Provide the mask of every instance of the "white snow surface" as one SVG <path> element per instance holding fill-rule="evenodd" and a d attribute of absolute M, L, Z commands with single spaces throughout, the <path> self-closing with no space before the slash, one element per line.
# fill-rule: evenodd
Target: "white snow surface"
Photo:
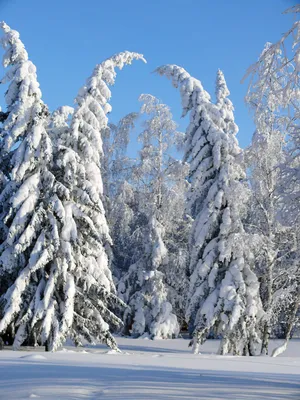
<path fill-rule="evenodd" d="M 215 356 L 219 345 L 219 341 L 209 340 L 201 347 L 201 354 L 194 355 L 188 347 L 189 341 L 184 339 L 160 340 L 117 338 L 122 353 L 108 352 L 106 347 L 102 346 L 79 348 L 75 349 L 67 346 L 55 353 L 44 353 L 41 349 L 18 351 L 6 350 L 0 351 L 0 399 L 28 399 L 32 398 L 51 399 L 105 399 L 140 400 L 153 399 L 157 400 L 174 399 L 228 399 L 232 400 L 255 399 L 300 399 L 300 339 L 291 340 L 286 352 L 278 358 L 260 357 Z M 281 340 L 271 341 L 271 349 L 279 345 Z"/>

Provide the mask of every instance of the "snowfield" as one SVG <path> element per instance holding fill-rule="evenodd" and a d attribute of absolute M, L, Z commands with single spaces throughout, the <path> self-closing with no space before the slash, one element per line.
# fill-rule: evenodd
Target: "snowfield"
<path fill-rule="evenodd" d="M 300 399 L 300 340 L 292 340 L 286 353 L 279 358 L 219 356 L 215 355 L 218 345 L 218 341 L 208 341 L 202 348 L 202 354 L 193 355 L 188 347 L 188 340 L 183 339 L 154 341 L 143 339 L 118 338 L 119 345 L 123 353 L 119 354 L 102 346 L 75 349 L 68 346 L 55 353 L 46 353 L 42 351 L 18 351 L 6 350 L 0 351 L 0 399 L 29 399 L 33 398 L 52 399 L 120 399 L 124 400 L 147 399 L 163 400 L 168 399 L 257 399 Z M 272 348 L 281 342 L 277 340 L 272 342 Z"/>

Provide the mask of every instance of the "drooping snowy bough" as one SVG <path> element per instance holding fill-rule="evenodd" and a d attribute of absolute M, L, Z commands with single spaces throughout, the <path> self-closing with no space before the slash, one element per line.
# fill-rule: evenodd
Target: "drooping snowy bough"
<path fill-rule="evenodd" d="M 238 130 L 234 120 L 232 103 L 226 98 L 229 94 L 223 74 L 219 70 L 217 78 L 216 104 L 211 103 L 209 97 L 197 80 L 190 77 L 183 69 L 176 66 L 166 66 L 158 69 L 158 73 L 172 77 L 174 86 L 180 86 L 184 112 L 191 110 L 190 123 L 187 129 L 185 157 L 190 164 L 189 180 L 191 184 L 188 195 L 188 206 L 194 221 L 191 233 L 190 244 L 191 259 L 190 264 L 190 287 L 188 299 L 187 317 L 193 328 L 193 345 L 195 354 L 199 351 L 199 345 L 203 343 L 208 335 L 213 332 L 222 336 L 220 354 L 231 352 L 235 354 L 255 354 L 260 341 L 257 335 L 257 319 L 261 313 L 261 306 L 259 298 L 259 284 L 251 266 L 253 260 L 251 249 L 253 238 L 245 233 L 241 219 L 249 192 L 243 182 L 245 175 L 239 159 L 241 152 L 235 136 Z"/>

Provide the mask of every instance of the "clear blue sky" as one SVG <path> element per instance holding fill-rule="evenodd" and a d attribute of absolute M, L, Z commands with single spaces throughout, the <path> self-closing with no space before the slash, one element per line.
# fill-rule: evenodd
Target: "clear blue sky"
<path fill-rule="evenodd" d="M 44 100 L 52 110 L 61 105 L 67 104 L 72 105 L 75 95 L 90 74 L 95 65 L 116 52 L 127 50 L 143 53 L 149 63 L 145 65 L 140 61 L 118 73 L 116 84 L 112 89 L 112 100 L 113 112 L 111 116 L 114 122 L 129 112 L 138 110 L 139 106 L 137 99 L 140 93 L 151 93 L 170 106 L 176 121 L 180 124 L 180 128 L 185 129 L 188 119 L 180 120 L 181 110 L 179 92 L 175 90 L 167 79 L 151 73 L 157 66 L 168 63 L 174 63 L 184 67 L 189 73 L 201 80 L 206 90 L 214 95 L 215 74 L 218 68 L 222 69 L 225 75 L 236 111 L 236 120 L 240 128 L 238 138 L 243 148 L 250 142 L 253 130 L 251 118 L 243 100 L 248 86 L 240 82 L 248 66 L 255 61 L 267 41 L 274 42 L 290 27 L 293 15 L 282 15 L 282 11 L 296 3 L 291 0 L 144 0 L 0 0 L 0 19 L 5 21 L 13 28 L 19 31 L 32 60 L 36 65 Z M 0 68 L 1 77 L 4 71 Z M 3 99 L 0 103 L 3 107 Z"/>

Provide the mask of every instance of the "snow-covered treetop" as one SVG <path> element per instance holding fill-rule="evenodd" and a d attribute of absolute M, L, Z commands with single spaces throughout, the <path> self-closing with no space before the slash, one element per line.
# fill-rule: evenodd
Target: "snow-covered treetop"
<path fill-rule="evenodd" d="M 178 125 L 173 121 L 173 117 L 169 107 L 161 102 L 154 96 L 150 94 L 143 94 L 139 96 L 139 100 L 142 104 L 140 112 L 142 114 L 146 114 L 151 117 L 143 124 L 145 128 L 143 133 L 140 137 L 140 139 L 144 144 L 148 143 L 150 144 L 153 138 L 157 139 L 162 140 L 162 150 L 165 150 L 169 147 L 176 145 L 180 146 L 180 145 L 183 140 L 183 134 L 177 131 Z"/>
<path fill-rule="evenodd" d="M 260 62 L 252 66 L 248 72 L 251 75 L 251 79 L 247 94 L 245 99 L 249 106 L 254 112 L 254 117 L 257 128 L 258 127 L 262 134 L 265 129 L 261 127 L 262 122 L 261 118 L 268 119 L 267 125 L 273 125 L 275 116 L 285 102 L 285 94 L 282 88 L 282 84 L 285 84 L 286 79 L 281 75 L 279 66 L 282 64 L 282 53 L 280 49 L 273 52 L 274 49 L 271 43 L 267 42 L 264 47 L 259 57 Z M 248 76 L 246 75 L 244 79 Z M 270 120 L 271 117 L 273 121 Z"/>
<path fill-rule="evenodd" d="M 85 86 L 81 88 L 75 100 L 78 105 L 73 116 L 71 127 L 73 132 L 73 136 L 78 142 L 78 148 L 83 154 L 87 162 L 93 162 L 100 167 L 100 157 L 102 153 L 102 140 L 100 132 L 107 128 L 108 121 L 106 115 L 111 111 L 111 107 L 108 102 L 111 96 L 111 93 L 108 86 L 115 84 L 116 73 L 115 68 L 122 69 L 127 64 L 131 64 L 134 59 L 145 61 L 143 55 L 136 53 L 125 51 L 109 58 L 100 64 L 96 66 L 92 74 L 88 79 Z"/>
<path fill-rule="evenodd" d="M 13 30 L 3 21 L 0 24 L 1 29 L 4 31 L 5 35 L 1 40 L 1 43 L 4 49 L 8 49 L 7 50 L 3 57 L 3 64 L 5 68 L 10 65 L 14 65 L 18 63 L 23 62 L 28 60 L 28 54 L 24 46 L 19 37 L 21 37 L 17 31 Z"/>
<path fill-rule="evenodd" d="M 86 85 L 80 90 L 76 98 L 76 102 L 80 105 L 83 100 L 87 95 L 87 94 L 91 94 L 98 102 L 102 107 L 105 107 L 105 113 L 111 112 L 111 107 L 107 103 L 111 96 L 111 93 L 107 85 L 114 85 L 116 76 L 116 68 L 122 69 L 126 64 L 131 64 L 133 60 L 141 60 L 147 63 L 142 54 L 137 53 L 133 52 L 126 51 L 114 55 L 95 67 L 94 71 L 90 77 L 87 81 Z"/>
<path fill-rule="evenodd" d="M 269 93 L 267 106 L 274 110 L 278 107 L 288 108 L 294 100 L 297 104 L 299 89 L 300 55 L 300 21 L 295 21 L 292 26 L 287 32 L 283 34 L 280 40 L 273 44 L 267 43 L 258 59 L 258 61 L 249 67 L 242 81 L 243 83 L 249 76 L 250 78 L 248 93 L 259 84 L 261 88 L 260 92 L 261 96 L 257 100 L 256 106 L 260 106 L 264 99 L 265 93 Z M 290 40 L 292 43 L 291 49 L 289 49 Z M 288 9 L 292 12 L 299 12 Z"/>
<path fill-rule="evenodd" d="M 219 69 L 217 73 L 216 86 L 216 104 L 219 105 L 219 109 L 227 100 L 228 103 L 229 99 L 226 98 L 230 95 L 230 92 L 227 86 L 224 76 L 223 72 Z"/>
<path fill-rule="evenodd" d="M 300 88 L 300 21 L 296 20 L 288 31 L 274 44 L 267 43 L 257 61 L 248 70 L 243 80 L 250 77 L 250 81 L 246 100 L 254 111 L 256 127 L 261 139 L 267 144 L 274 143 L 279 147 L 283 145 L 286 159 L 280 166 L 284 180 L 279 191 L 285 193 L 284 207 L 289 207 L 288 214 L 293 215 L 293 220 L 300 217 L 299 204 L 300 193 L 299 186 L 299 168 L 300 158 L 299 154 L 300 138 L 299 132 L 300 114 L 299 92 Z M 299 6 L 294 7 L 286 11 L 299 13 Z M 282 161 L 282 157 L 278 157 L 278 164 Z M 276 137 L 269 139 L 271 135 Z"/>
<path fill-rule="evenodd" d="M 36 68 L 28 59 L 28 55 L 23 44 L 20 39 L 17 31 L 11 30 L 6 23 L 2 22 L 0 25 L 5 34 L 0 41 L 1 45 L 6 51 L 3 58 L 3 67 L 11 67 L 6 74 L 1 80 L 0 83 L 3 84 L 10 82 L 5 98 L 8 108 L 8 112 L 13 111 L 5 121 L 2 131 L 2 136 L 4 140 L 3 147 L 3 152 L 9 152 L 26 130 L 28 121 L 29 121 L 34 103 L 41 98 L 41 92 L 37 81 Z"/>
<path fill-rule="evenodd" d="M 28 60 L 28 55 L 19 37 L 19 33 L 13 30 L 6 24 L 3 21 L 0 25 L 5 34 L 0 41 L 1 45 L 6 51 L 3 60 L 4 67 L 10 67 L 4 78 L 0 82 L 2 84 L 10 83 L 5 95 L 7 107 L 7 117 L 3 124 L 1 132 L 2 141 L 1 146 L 1 153 L 2 157 L 9 153 L 13 152 L 13 159 L 10 164 L 15 166 L 11 172 L 12 179 L 21 181 L 28 170 L 32 171 L 36 167 L 39 156 L 43 151 L 43 162 L 49 161 L 51 157 L 51 144 L 47 136 L 45 129 L 46 120 L 48 117 L 48 110 L 41 99 L 41 93 L 37 79 L 36 68 L 31 61 Z"/>
<path fill-rule="evenodd" d="M 224 129 L 226 133 L 236 135 L 238 132 L 238 127 L 234 121 L 234 108 L 232 103 L 230 99 L 228 99 L 230 92 L 228 88 L 222 71 L 218 70 L 217 74 L 216 85 L 216 105 L 220 112 L 222 119 L 221 119 L 226 125 Z"/>
<path fill-rule="evenodd" d="M 112 133 L 110 150 L 113 154 L 114 161 L 125 157 L 127 149 L 129 142 L 129 136 L 130 132 L 134 127 L 135 122 L 138 117 L 138 113 L 133 112 L 126 115 L 119 121 L 117 125 L 109 123 L 109 128 Z"/>
<path fill-rule="evenodd" d="M 143 124 L 143 130 L 137 139 L 143 144 L 140 153 L 141 162 L 135 170 L 136 177 L 143 177 L 141 180 L 142 187 L 147 182 L 151 183 L 148 188 L 152 194 L 156 197 L 159 204 L 162 201 L 160 193 L 162 190 L 162 186 L 166 185 L 170 189 L 179 179 L 180 171 L 183 167 L 182 163 L 174 159 L 171 154 L 175 147 L 181 147 L 184 136 L 182 132 L 177 131 L 177 124 L 173 121 L 171 112 L 168 106 L 162 103 L 155 97 L 149 94 L 142 94 L 138 100 L 142 102 L 141 111 L 142 115 L 147 115 L 148 117 Z"/>
<path fill-rule="evenodd" d="M 200 81 L 194 78 L 183 68 L 176 65 L 163 65 L 155 70 L 160 76 L 164 75 L 168 78 L 172 80 L 172 83 L 175 88 L 179 87 L 181 96 L 182 104 L 183 111 L 182 116 L 184 116 L 194 107 L 204 101 L 210 101 L 210 95 L 204 90 L 202 85 Z"/>

